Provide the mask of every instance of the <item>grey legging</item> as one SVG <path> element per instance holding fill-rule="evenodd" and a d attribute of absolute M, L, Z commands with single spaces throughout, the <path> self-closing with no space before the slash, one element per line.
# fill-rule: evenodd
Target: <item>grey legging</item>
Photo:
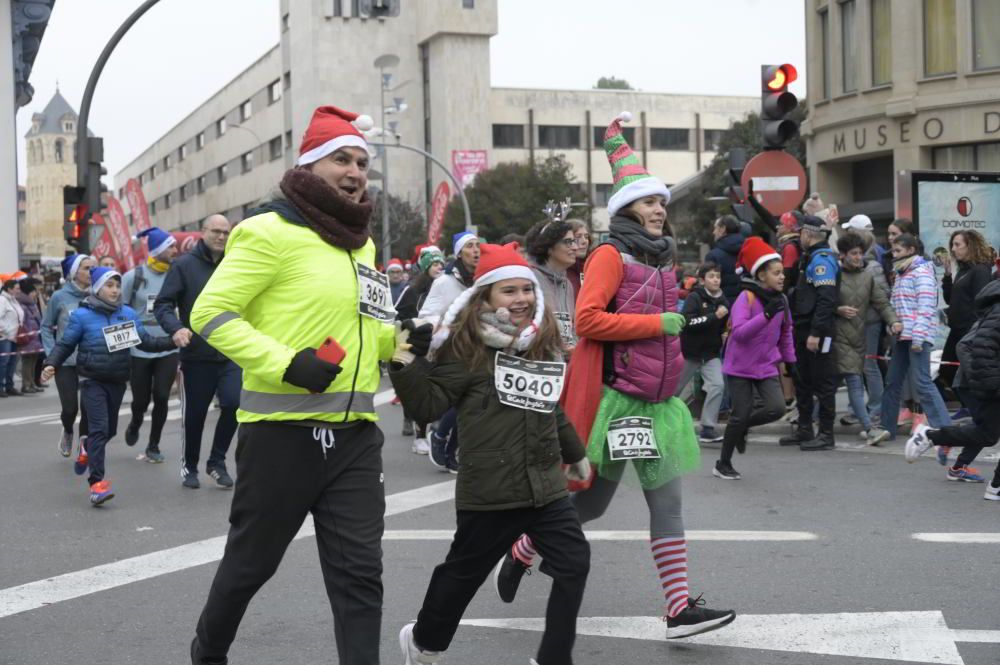
<path fill-rule="evenodd" d="M 682 502 L 681 479 L 680 476 L 653 490 L 643 490 L 650 514 L 650 539 L 669 538 L 683 538 L 685 534 L 682 516 Z M 597 476 L 589 489 L 573 494 L 572 501 L 579 515 L 582 524 L 598 518 L 604 514 L 618 487 L 620 482 Z"/>

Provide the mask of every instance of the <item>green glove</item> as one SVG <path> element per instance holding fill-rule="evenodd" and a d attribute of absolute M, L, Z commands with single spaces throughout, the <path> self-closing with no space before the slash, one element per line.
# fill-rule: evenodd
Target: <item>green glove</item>
<path fill-rule="evenodd" d="M 661 324 L 666 335 L 671 336 L 677 336 L 686 324 L 686 319 L 682 314 L 671 312 L 661 314 Z"/>

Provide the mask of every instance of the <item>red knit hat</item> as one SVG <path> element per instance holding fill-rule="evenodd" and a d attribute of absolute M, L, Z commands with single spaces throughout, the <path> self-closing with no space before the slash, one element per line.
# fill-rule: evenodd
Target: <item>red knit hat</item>
<path fill-rule="evenodd" d="M 350 146 L 364 149 L 370 152 L 369 146 L 362 132 L 371 130 L 374 126 L 372 118 L 366 115 L 360 115 L 331 106 L 323 106 L 316 109 L 303 137 L 297 162 L 299 166 L 313 163 L 333 153 L 341 148 Z"/>
<path fill-rule="evenodd" d="M 753 277 L 757 274 L 756 273 L 763 265 L 772 260 L 781 260 L 781 256 L 769 245 L 759 237 L 753 236 L 745 240 L 741 248 L 737 258 L 737 272 L 741 272 Z"/>

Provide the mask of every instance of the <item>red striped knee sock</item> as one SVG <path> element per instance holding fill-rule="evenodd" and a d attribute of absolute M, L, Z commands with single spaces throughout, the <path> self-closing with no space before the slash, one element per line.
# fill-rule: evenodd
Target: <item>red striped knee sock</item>
<path fill-rule="evenodd" d="M 530 539 L 527 535 L 522 535 L 515 543 L 512 548 L 512 556 L 526 566 L 531 566 L 537 554 Z"/>
<path fill-rule="evenodd" d="M 674 618 L 687 607 L 689 594 L 687 568 L 687 555 L 686 538 L 658 538 L 651 540 L 651 549 L 666 601 L 666 612 L 668 617 Z"/>

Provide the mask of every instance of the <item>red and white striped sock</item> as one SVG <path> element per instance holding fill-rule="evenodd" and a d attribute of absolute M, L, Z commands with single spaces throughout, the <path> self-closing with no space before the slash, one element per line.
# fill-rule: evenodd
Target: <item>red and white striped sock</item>
<path fill-rule="evenodd" d="M 526 535 L 522 535 L 515 543 L 512 548 L 512 556 L 526 566 L 530 567 L 532 565 L 537 553 L 534 548 L 530 538 Z"/>
<path fill-rule="evenodd" d="M 687 553 L 686 538 L 659 538 L 651 540 L 651 548 L 654 560 L 666 600 L 666 615 L 671 618 L 675 617 L 687 607 L 689 594 L 687 567 Z"/>

